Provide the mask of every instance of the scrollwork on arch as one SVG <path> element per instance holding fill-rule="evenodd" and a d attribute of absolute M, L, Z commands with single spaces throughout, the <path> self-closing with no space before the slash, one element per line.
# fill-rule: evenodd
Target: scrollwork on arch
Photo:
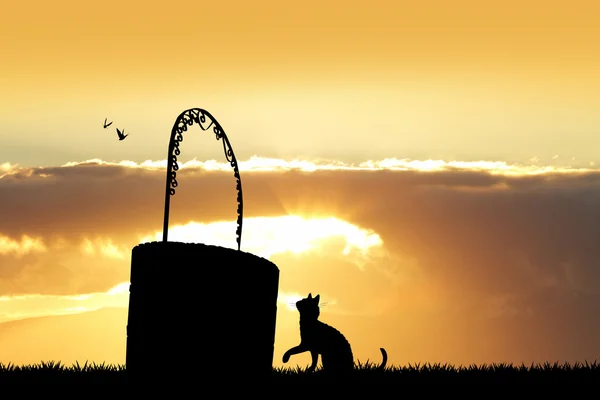
<path fill-rule="evenodd" d="M 237 200 L 237 219 L 236 240 L 240 251 L 241 243 L 243 212 L 243 200 L 241 179 L 236 158 L 230 143 L 223 129 L 213 116 L 205 110 L 197 108 L 193 108 L 182 112 L 178 117 L 172 129 L 169 145 L 169 149 L 167 165 L 167 191 L 165 199 L 165 217 L 163 233 L 163 241 L 167 241 L 168 223 L 168 217 L 170 200 L 170 196 L 174 195 L 178 184 L 177 179 L 177 172 L 179 169 L 177 158 L 181 153 L 180 144 L 183 140 L 183 133 L 187 131 L 188 126 L 192 126 L 195 122 L 204 132 L 212 127 L 216 140 L 222 140 L 224 153 L 227 160 L 233 169 L 236 180 Z M 207 118 L 209 121 L 208 126 L 207 124 Z"/>

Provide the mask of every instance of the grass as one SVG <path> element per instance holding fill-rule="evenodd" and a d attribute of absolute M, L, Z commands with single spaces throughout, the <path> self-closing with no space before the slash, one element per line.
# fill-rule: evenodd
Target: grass
<path fill-rule="evenodd" d="M 537 384 L 562 383 L 600 383 L 600 362 L 568 364 L 556 362 L 530 365 L 492 364 L 457 366 L 446 364 L 418 364 L 398 367 L 390 366 L 383 371 L 378 371 L 375 364 L 359 363 L 351 379 L 353 383 L 385 384 L 464 383 L 469 384 L 492 383 L 533 383 Z M 50 361 L 38 364 L 17 366 L 12 364 L 7 365 L 0 363 L 0 384 L 13 383 L 100 383 L 123 384 L 127 383 L 127 372 L 124 365 L 89 364 L 66 366 L 59 362 Z M 286 368 L 273 368 L 272 382 L 279 384 L 297 384 L 324 383 L 328 379 L 320 373 L 308 374 L 305 368 Z M 186 375 L 198 373 L 202 368 L 195 370 L 187 370 Z M 238 375 L 241 381 L 245 375 L 242 370 Z M 226 372 L 227 379 L 232 379 L 232 373 Z M 164 372 L 173 373 L 176 369 L 172 369 Z"/>
<path fill-rule="evenodd" d="M 527 383 L 544 384 L 567 383 L 600 383 L 600 362 L 586 362 L 582 363 L 549 363 L 526 365 L 515 365 L 506 363 L 460 366 L 438 363 L 434 364 L 426 363 L 398 367 L 390 366 L 382 371 L 378 371 L 375 364 L 368 363 L 363 364 L 359 362 L 356 371 L 351 379 L 353 383 L 382 384 L 435 384 L 452 383 L 471 384 L 494 383 Z M 302 368 L 291 369 L 275 368 L 276 381 L 283 383 L 313 383 L 323 382 L 327 378 L 314 374 L 306 374 Z"/>
<path fill-rule="evenodd" d="M 93 363 L 88 365 L 87 361 L 83 366 L 78 363 L 68 367 L 60 362 L 49 361 L 38 364 L 24 365 L 4 364 L 0 362 L 0 384 L 13 383 L 126 383 L 126 370 L 124 365 L 100 364 Z"/>

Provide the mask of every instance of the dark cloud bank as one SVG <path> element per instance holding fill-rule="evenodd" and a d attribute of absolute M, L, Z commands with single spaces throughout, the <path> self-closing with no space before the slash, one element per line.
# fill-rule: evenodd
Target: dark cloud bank
<path fill-rule="evenodd" d="M 246 217 L 301 213 L 317 215 L 333 215 L 377 232 L 383 240 L 391 258 L 415 260 L 420 277 L 411 284 L 397 284 L 397 308 L 388 308 L 390 325 L 380 328 L 412 333 L 433 339 L 445 333 L 449 349 L 447 353 L 427 356 L 429 361 L 450 359 L 452 346 L 472 346 L 480 361 L 493 356 L 497 361 L 590 360 L 600 356 L 600 172 L 593 172 L 512 177 L 469 171 L 427 172 L 391 171 L 335 171 L 299 172 L 242 173 Z M 49 239 L 57 235 L 73 241 L 82 236 L 106 235 L 131 248 L 136 244 L 133 237 L 162 229 L 165 183 L 164 172 L 113 166 L 80 165 L 75 167 L 38 169 L 28 176 L 17 174 L 0 179 L 0 232 L 16 239 L 25 234 Z M 235 218 L 235 182 L 231 173 L 182 169 L 178 176 L 179 186 L 172 200 L 171 224 Z M 31 265 L 33 255 L 19 259 L 0 254 L 0 287 L 17 292 L 27 292 L 21 269 Z M 86 265 L 76 275 L 84 284 L 68 286 L 75 291 L 86 289 L 106 289 L 119 281 L 128 279 L 129 260 L 125 261 L 104 281 Z M 65 292 L 60 259 L 44 264 L 49 279 L 42 283 L 31 281 L 30 291 Z M 419 298 L 419 291 L 430 291 L 437 305 L 433 310 L 405 305 Z M 391 279 L 405 272 L 400 261 L 385 271 Z M 402 326 L 406 313 L 411 313 L 411 326 Z M 419 333 L 420 326 L 427 330 Z"/>

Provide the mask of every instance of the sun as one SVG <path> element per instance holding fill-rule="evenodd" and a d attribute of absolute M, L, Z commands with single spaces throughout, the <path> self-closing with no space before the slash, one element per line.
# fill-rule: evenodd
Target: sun
<path fill-rule="evenodd" d="M 268 259 L 276 254 L 289 252 L 295 254 L 299 254 L 322 249 L 329 239 L 341 239 L 344 244 L 342 252 L 345 256 L 355 251 L 357 255 L 367 255 L 372 249 L 381 247 L 383 242 L 380 236 L 373 230 L 357 226 L 343 220 L 333 217 L 307 218 L 295 215 L 286 215 L 275 217 L 257 217 L 244 219 L 242 243 L 243 250 Z M 206 224 L 192 221 L 184 225 L 175 225 L 169 231 L 171 241 L 191 243 L 202 243 L 230 248 L 236 248 L 235 237 L 236 221 L 220 221 Z M 155 232 L 150 235 L 141 238 L 140 243 L 162 240 L 162 232 Z"/>

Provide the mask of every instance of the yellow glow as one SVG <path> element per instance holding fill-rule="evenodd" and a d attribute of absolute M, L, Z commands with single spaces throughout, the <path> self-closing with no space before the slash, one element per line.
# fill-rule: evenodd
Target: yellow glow
<path fill-rule="evenodd" d="M 297 311 L 295 304 L 298 301 L 306 297 L 307 294 L 302 295 L 295 292 L 281 292 L 281 290 L 278 294 L 278 302 L 283 305 L 289 310 L 293 311 Z M 320 301 L 321 312 L 323 312 L 323 306 L 333 305 L 337 303 L 337 300 L 333 298 L 330 298 L 325 294 L 318 293 L 321 295 L 321 303 Z"/>
<path fill-rule="evenodd" d="M 442 160 L 438 159 L 416 160 L 405 158 L 387 158 L 380 160 L 369 160 L 358 163 L 349 163 L 332 160 L 319 160 L 315 161 L 295 159 L 290 161 L 279 159 L 253 156 L 245 161 L 238 161 L 239 171 L 248 172 L 298 171 L 307 172 L 341 170 L 352 171 L 368 171 L 381 170 L 404 171 L 432 172 L 451 171 L 472 171 L 487 172 L 494 175 L 519 176 L 526 175 L 538 175 L 546 173 L 559 173 L 563 174 L 588 172 L 596 170 L 594 162 L 588 162 L 591 168 L 575 167 L 568 165 L 561 165 L 539 164 L 539 159 L 535 158 L 530 159 L 531 164 L 510 163 L 503 161 L 496 161 L 482 160 L 476 161 Z M 91 159 L 86 161 L 65 163 L 62 167 L 74 167 L 85 164 L 100 165 L 108 165 L 155 170 L 165 169 L 167 164 L 166 160 L 149 160 L 139 163 L 127 160 L 116 162 L 108 162 L 98 159 Z M 199 169 L 207 171 L 231 171 L 230 163 L 213 160 L 199 161 L 195 158 L 185 162 L 179 162 L 180 169 Z M 4 176 L 17 173 L 31 174 L 28 168 L 22 168 L 15 165 L 7 165 L 4 169 Z M 40 172 L 37 176 L 45 175 Z"/>
<path fill-rule="evenodd" d="M 116 295 L 127 294 L 129 293 L 130 283 L 128 282 L 123 282 L 119 284 L 110 289 L 107 293 L 109 295 Z"/>
<path fill-rule="evenodd" d="M 354 250 L 358 250 L 360 255 L 366 255 L 371 248 L 377 247 L 383 244 L 378 234 L 370 230 L 361 228 L 336 218 L 317 218 L 309 219 L 298 216 L 289 215 L 277 217 L 260 217 L 244 219 L 243 232 L 243 246 L 244 250 L 263 257 L 268 258 L 277 253 L 291 252 L 297 254 L 319 249 L 324 240 L 339 237 L 345 240 L 343 254 L 347 255 Z M 235 248 L 235 243 L 232 239 L 232 232 L 235 232 L 235 221 L 223 221 L 206 224 L 194 222 L 183 225 L 176 225 L 169 229 L 169 240 L 182 242 L 203 243 L 225 247 Z M 142 243 L 162 240 L 162 231 L 140 239 Z"/>
<path fill-rule="evenodd" d="M 305 296 L 299 294 L 294 292 L 295 293 L 286 293 L 288 292 L 281 293 L 281 291 L 278 295 L 278 302 L 285 306 L 290 310 L 296 310 L 295 303 L 305 297 Z"/>
<path fill-rule="evenodd" d="M 378 160 L 369 160 L 358 163 L 349 163 L 332 160 L 313 161 L 296 159 L 288 161 L 282 159 L 268 158 L 254 156 L 245 161 L 238 161 L 239 170 L 243 172 L 266 172 L 289 171 L 314 172 L 319 171 L 374 171 L 379 170 L 402 171 L 431 172 L 454 171 L 469 171 L 486 172 L 493 175 L 518 176 L 552 174 L 578 174 L 597 170 L 596 165 L 592 160 L 588 164 L 590 168 L 576 167 L 569 165 L 561 165 L 539 164 L 539 159 L 535 157 L 530 160 L 531 164 L 510 163 L 503 161 L 489 161 L 485 160 L 473 161 L 445 160 L 435 159 L 421 160 L 389 158 Z M 166 160 L 147 160 L 140 163 L 128 160 L 117 162 L 109 162 L 98 159 L 90 159 L 79 162 L 70 162 L 63 164 L 61 168 L 69 168 L 84 165 L 105 165 L 152 170 L 164 170 L 167 164 Z M 27 177 L 34 175 L 38 178 L 47 178 L 52 177 L 52 173 L 46 171 L 44 167 L 33 168 L 27 167 L 21 167 L 17 164 L 3 163 L 0 167 L 0 179 L 18 174 Z M 213 160 L 199 161 L 195 158 L 185 162 L 179 162 L 180 169 L 198 169 L 206 171 L 225 171 L 230 172 L 232 169 L 229 163 Z"/>
<path fill-rule="evenodd" d="M 3 162 L 5 163 L 0 164 L 0 179 L 2 178 L 13 170 L 16 166 L 11 164 L 7 162 Z"/>
<path fill-rule="evenodd" d="M 274 365 L 280 365 L 283 351 L 298 343 L 298 312 L 289 304 L 317 289 L 327 304 L 325 320 L 347 335 L 358 357 L 378 357 L 377 346 L 387 347 L 391 364 L 422 360 L 449 362 L 500 357 L 575 356 L 594 354 L 594 320 L 584 317 L 594 292 L 594 254 L 587 242 L 594 234 L 591 190 L 599 170 L 600 90 L 600 1 L 483 0 L 277 2 L 273 0 L 218 2 L 178 0 L 164 4 L 107 0 L 98 5 L 71 0 L 45 1 L 3 3 L 0 30 L 0 188 L 5 219 L 0 218 L 0 297 L 0 321 L 118 307 L 114 310 L 62 318 L 47 318 L 0 327 L 0 361 L 78 357 L 123 361 L 131 250 L 139 241 L 160 241 L 168 138 L 177 114 L 192 107 L 204 107 L 222 124 L 238 157 L 246 204 L 241 250 L 272 259 L 281 269 Z M 235 188 L 230 167 L 212 130 L 193 126 L 186 131 L 179 162 L 180 182 L 172 209 L 169 240 L 208 243 L 236 249 L 235 221 L 208 223 L 235 217 Z M 489 316 L 516 315 L 500 323 L 477 320 L 489 300 Z M 564 334 L 538 335 L 553 324 L 567 323 Z M 116 138 L 116 127 L 131 135 L 122 143 Z M 526 319 L 525 305 L 531 305 L 536 318 Z M 307 353 L 286 366 L 310 361 Z M 202 40 L 202 49 L 196 49 L 190 38 Z M 575 305 L 581 314 L 564 316 Z M 537 301 L 547 295 L 556 303 Z M 115 123 L 104 130 L 104 118 Z M 253 362 L 242 356 L 235 363 Z"/>
<path fill-rule="evenodd" d="M 19 242 L 6 236 L 0 235 L 0 254 L 6 254 L 13 253 L 20 257 L 31 252 L 45 252 L 47 249 L 42 240 L 38 238 L 32 238 L 24 234 Z"/>
<path fill-rule="evenodd" d="M 323 246 L 328 239 L 343 239 L 343 245 L 340 255 L 346 256 L 360 268 L 362 262 L 361 257 L 367 257 L 373 249 L 380 248 L 383 244 L 378 234 L 372 231 L 335 218 L 315 218 L 309 219 L 291 215 L 292 216 L 250 218 L 244 219 L 244 233 L 243 250 L 269 259 L 275 254 L 287 252 L 297 254 L 315 251 L 328 251 Z M 3 304 L 0 314 L 0 322 L 24 318 L 48 315 L 58 315 L 95 310 L 104 307 L 127 307 L 129 292 L 129 282 L 121 282 L 106 292 L 74 295 L 40 295 L 4 296 L 0 298 Z M 170 241 L 199 242 L 233 248 L 235 244 L 232 234 L 235 230 L 235 221 L 222 221 L 207 224 L 192 222 L 185 225 L 176 225 L 170 228 Z M 81 253 L 89 258 L 99 255 L 121 259 L 129 256 L 123 247 L 116 244 L 109 238 L 85 238 L 79 246 Z M 288 302 L 304 297 L 298 294 L 284 293 L 278 300 Z M 140 243 L 162 239 L 162 231 L 141 239 Z M 328 304 L 333 304 L 334 299 L 327 299 Z M 24 243 L 38 243 L 30 239 Z M 289 232 L 294 234 L 284 235 L 280 232 Z M 58 240 L 61 246 L 66 245 Z"/>
<path fill-rule="evenodd" d="M 86 238 L 87 239 L 84 239 L 82 244 L 81 247 L 82 252 L 87 255 L 93 255 L 95 254 L 95 250 L 93 245 L 91 241 L 90 240 Z"/>
<path fill-rule="evenodd" d="M 104 293 L 92 293 L 77 295 L 42 295 L 38 294 L 15 296 L 1 296 L 0 301 L 2 304 L 0 311 L 0 322 L 4 322 L 14 320 L 52 315 L 62 315 L 78 313 L 90 311 L 106 307 L 127 307 L 129 294 L 129 282 L 123 282 L 116 285 Z"/>
<path fill-rule="evenodd" d="M 110 238 L 95 238 L 93 241 L 85 237 L 81 245 L 81 250 L 84 254 L 89 255 L 101 254 L 102 255 L 109 258 L 120 259 L 124 259 L 129 255 L 129 250 L 121 246 L 115 245 Z"/>

